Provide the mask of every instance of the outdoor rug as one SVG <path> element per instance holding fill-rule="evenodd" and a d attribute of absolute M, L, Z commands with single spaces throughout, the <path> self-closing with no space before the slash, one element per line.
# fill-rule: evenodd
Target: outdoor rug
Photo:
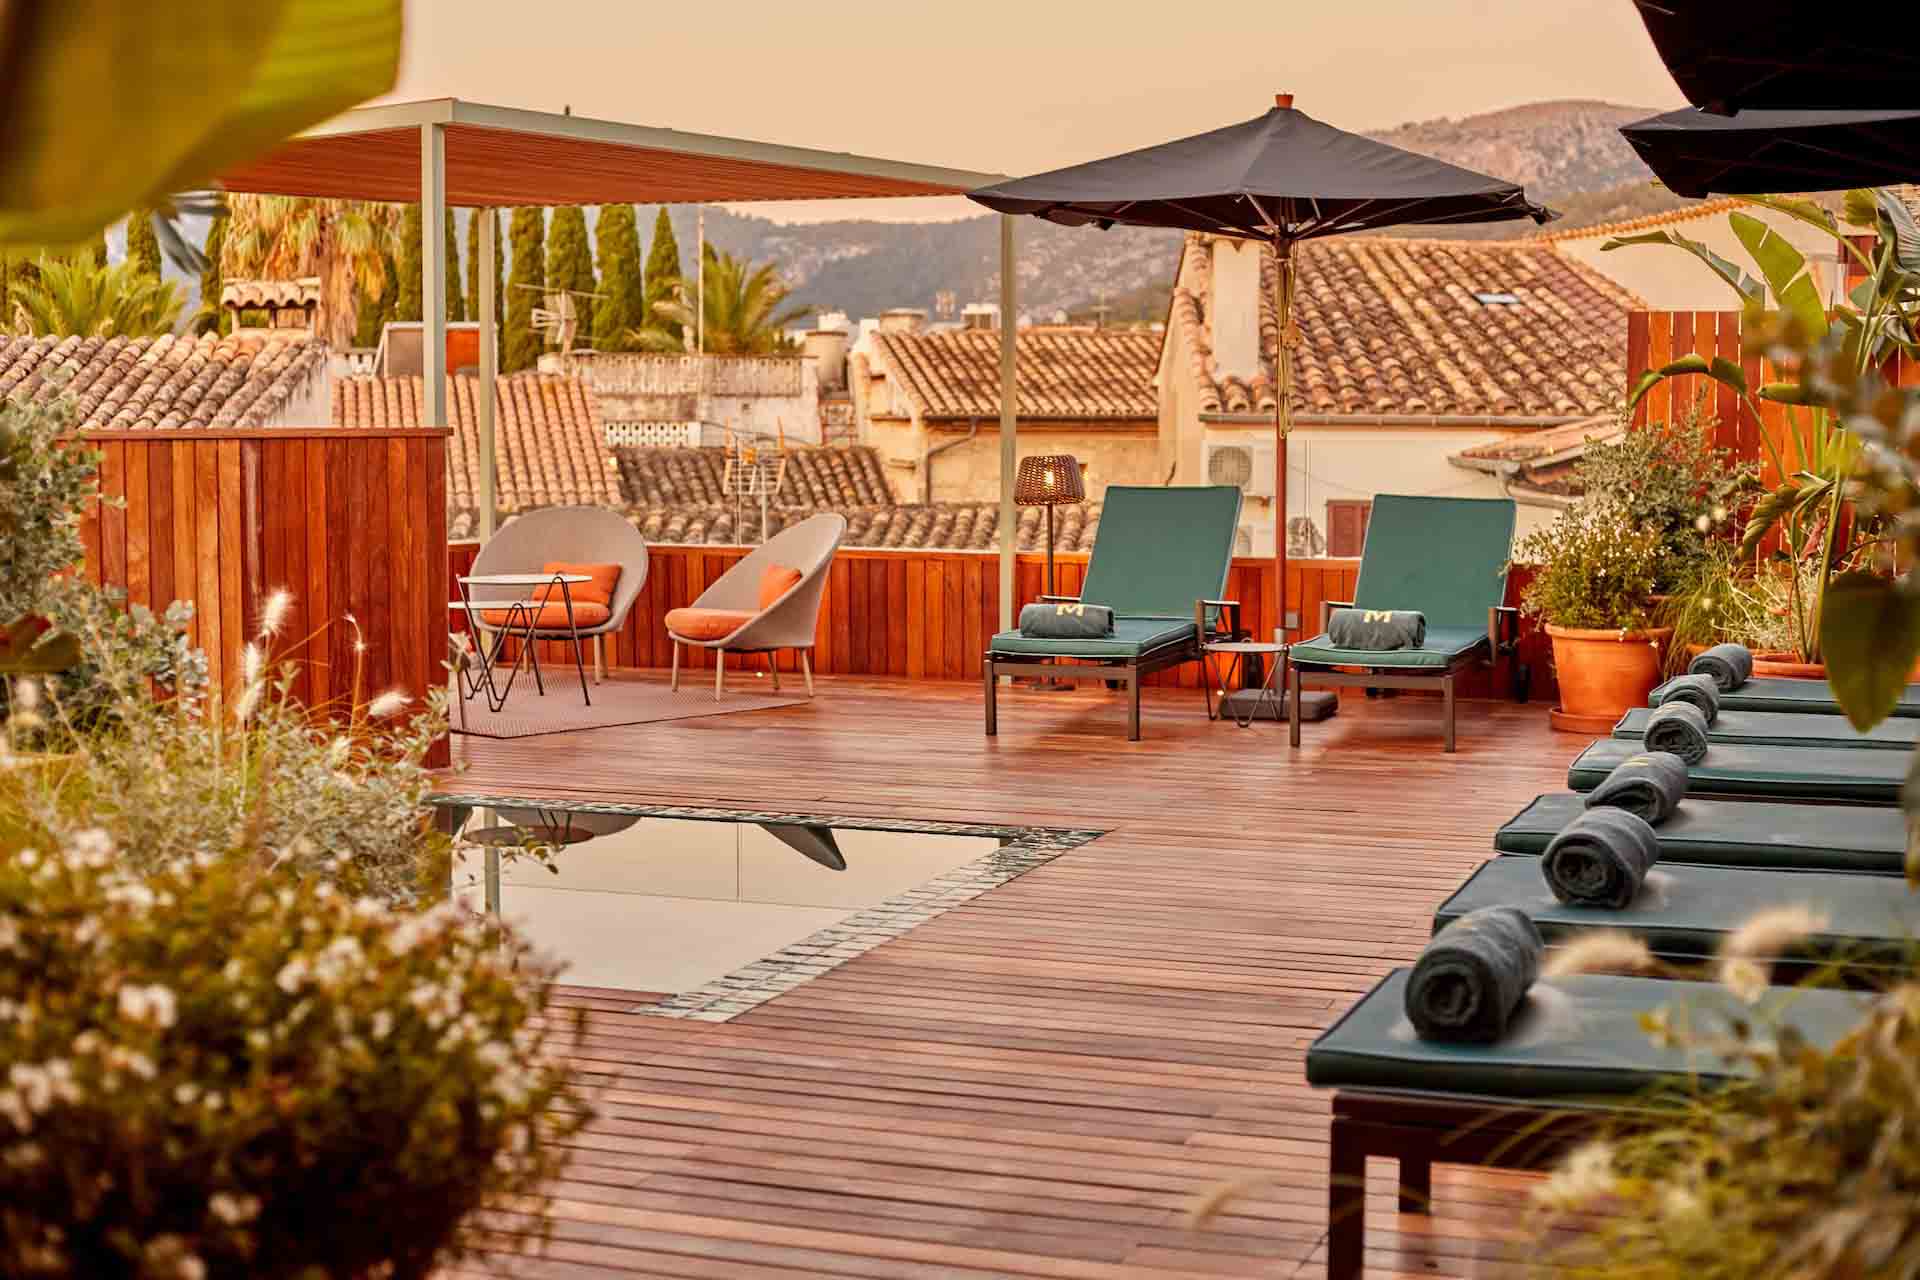
<path fill-rule="evenodd" d="M 490 712 L 483 694 L 466 700 L 464 726 L 458 705 L 449 709 L 453 732 L 504 739 L 713 716 L 805 704 L 805 694 L 774 693 L 767 681 L 746 675 L 730 679 L 728 689 L 718 702 L 714 701 L 710 671 L 704 680 L 683 680 L 679 693 L 672 692 L 666 679 L 612 678 L 591 687 L 592 705 L 584 705 L 577 679 L 548 679 L 546 695 L 541 696 L 523 670 L 501 712 Z"/>

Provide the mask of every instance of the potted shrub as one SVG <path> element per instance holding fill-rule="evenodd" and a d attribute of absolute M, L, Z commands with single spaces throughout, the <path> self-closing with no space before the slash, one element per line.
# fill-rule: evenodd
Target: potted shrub
<path fill-rule="evenodd" d="M 1669 551 L 1661 532 L 1637 523 L 1615 503 L 1590 498 L 1524 538 L 1516 548 L 1515 561 L 1537 566 L 1521 597 L 1522 612 L 1541 621 L 1551 639 L 1562 704 L 1551 715 L 1555 728 L 1586 733 L 1605 732 L 1630 708 L 1642 704 L 1660 677 L 1669 628 L 1654 626 L 1655 596 Z"/>

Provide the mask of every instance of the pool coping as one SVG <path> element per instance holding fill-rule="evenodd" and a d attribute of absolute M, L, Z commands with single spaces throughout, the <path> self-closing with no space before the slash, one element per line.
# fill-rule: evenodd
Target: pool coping
<path fill-rule="evenodd" d="M 1103 829 L 1046 827 L 870 817 L 702 806 L 681 806 L 519 796 L 445 793 L 430 797 L 434 807 L 530 808 L 692 820 L 822 825 L 839 829 L 986 837 L 1001 840 L 1000 846 L 979 858 L 938 875 L 691 990 L 650 1003 L 637 1003 L 625 1013 L 724 1023 L 909 932 L 931 920 L 1108 833 Z"/>

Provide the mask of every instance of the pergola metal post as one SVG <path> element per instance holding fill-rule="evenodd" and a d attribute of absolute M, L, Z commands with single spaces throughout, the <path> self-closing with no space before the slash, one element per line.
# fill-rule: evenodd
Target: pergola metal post
<path fill-rule="evenodd" d="M 445 130 L 442 124 L 435 122 L 420 125 L 422 233 L 423 392 L 422 413 L 424 427 L 447 428 L 446 383 L 446 324 L 445 291 L 447 267 L 445 249 L 446 189 L 445 158 Z"/>
<path fill-rule="evenodd" d="M 479 459 L 478 493 L 480 505 L 478 535 L 484 541 L 493 535 L 496 506 L 495 433 L 495 399 L 498 358 L 498 341 L 493 263 L 497 236 L 497 213 L 491 206 L 473 210 L 473 216 L 481 219 L 476 242 L 480 345 L 476 412 Z"/>
<path fill-rule="evenodd" d="M 1017 352 L 1014 215 L 1000 215 L 1000 389 L 999 630 L 1011 630 L 1014 624 L 1015 557 L 1017 546 L 1017 521 L 1013 495 L 1017 466 Z"/>

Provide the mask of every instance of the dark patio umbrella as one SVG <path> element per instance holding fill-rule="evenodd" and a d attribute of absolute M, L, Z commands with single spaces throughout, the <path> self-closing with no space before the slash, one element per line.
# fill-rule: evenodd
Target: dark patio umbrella
<path fill-rule="evenodd" d="M 1897 109 L 1916 105 L 1916 86 L 1920 84 L 1920 41 L 1912 24 L 1888 10 L 1894 21 L 1874 21 L 1870 11 L 1849 12 L 1800 0 L 1634 0 L 1659 55 L 1687 99 L 1697 107 L 1724 114 L 1749 109 Z"/>
<path fill-rule="evenodd" d="M 1294 246 L 1304 239 L 1411 224 L 1438 225 L 1529 219 L 1543 223 L 1556 215 L 1526 199 L 1522 187 L 1329 126 L 1293 108 L 1291 95 L 1282 94 L 1273 109 L 1256 119 L 1163 144 L 972 191 L 968 197 L 1000 213 L 1032 215 L 1069 226 L 1125 224 L 1199 231 L 1268 242 L 1275 248 L 1278 333 L 1276 405 L 1276 562 L 1281 624 L 1285 626 L 1287 447 L 1291 418 Z"/>
<path fill-rule="evenodd" d="M 1886 185 L 1920 179 L 1920 110 L 1742 110 L 1730 116 L 1686 108 L 1627 125 L 1620 132 L 1667 187 L 1683 196 L 1837 190 L 1852 187 Z M 1909 98 L 1920 105 L 1919 83 L 1910 90 Z"/>

